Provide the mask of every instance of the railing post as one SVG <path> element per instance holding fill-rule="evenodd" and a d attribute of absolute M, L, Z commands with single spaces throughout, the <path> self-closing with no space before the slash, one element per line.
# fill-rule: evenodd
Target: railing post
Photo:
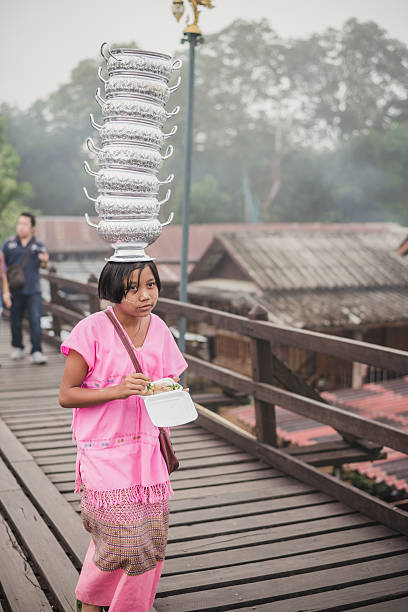
<path fill-rule="evenodd" d="M 52 304 L 60 304 L 61 302 L 60 297 L 58 291 L 58 285 L 54 282 L 50 280 L 49 282 L 50 286 L 50 300 Z M 60 338 L 61 334 L 62 324 L 61 318 L 57 315 L 53 313 L 52 316 L 52 326 L 55 337 Z M 50 266 L 48 270 L 49 274 L 56 274 L 57 270 L 54 266 Z"/>
<path fill-rule="evenodd" d="M 358 362 L 352 362 L 352 388 L 360 388 L 363 384 L 363 364 Z M 358 330 L 354 332 L 353 337 L 355 340 L 362 341 L 363 337 L 362 331 Z"/>
<path fill-rule="evenodd" d="M 276 429 L 276 418 L 274 405 L 254 398 L 255 415 L 256 423 L 256 436 L 259 441 L 277 447 L 278 443 Z M 252 376 L 254 381 L 259 382 L 272 383 L 272 359 L 270 342 L 264 340 L 251 338 L 251 350 Z M 257 305 L 249 314 L 249 318 L 255 320 L 267 320 L 267 312 Z"/>
<path fill-rule="evenodd" d="M 100 311 L 101 308 L 100 303 L 99 297 L 96 295 L 88 294 L 88 298 L 89 310 L 90 314 Z M 88 279 L 88 284 L 98 283 L 98 281 L 97 277 L 93 274 L 91 274 Z"/>

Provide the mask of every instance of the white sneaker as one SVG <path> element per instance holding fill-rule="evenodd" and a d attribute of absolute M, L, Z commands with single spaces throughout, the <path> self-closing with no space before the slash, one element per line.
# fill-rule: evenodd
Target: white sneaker
<path fill-rule="evenodd" d="M 42 352 L 38 351 L 36 351 L 30 355 L 30 360 L 32 364 L 43 364 L 47 363 L 48 359 L 47 358 Z"/>
<path fill-rule="evenodd" d="M 10 358 L 13 360 L 18 360 L 23 358 L 24 356 L 24 350 L 21 348 L 13 348 L 12 353 L 11 351 Z"/>

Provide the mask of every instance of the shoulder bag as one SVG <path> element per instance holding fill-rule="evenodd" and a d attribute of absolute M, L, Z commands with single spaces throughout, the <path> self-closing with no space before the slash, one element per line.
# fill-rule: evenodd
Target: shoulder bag
<path fill-rule="evenodd" d="M 23 288 L 25 283 L 24 269 L 32 252 L 32 248 L 35 243 L 35 239 L 31 246 L 27 251 L 21 264 L 14 264 L 10 265 L 7 269 L 7 278 L 9 286 L 11 292 L 19 290 Z"/>
<path fill-rule="evenodd" d="M 165 428 L 159 427 L 159 440 L 161 452 L 166 463 L 169 474 L 170 474 L 179 467 L 179 462 L 176 456 L 167 431 Z M 114 315 L 109 310 L 105 310 L 105 314 L 110 320 L 114 326 L 132 361 L 136 372 L 142 373 L 141 367 L 129 342 Z"/>

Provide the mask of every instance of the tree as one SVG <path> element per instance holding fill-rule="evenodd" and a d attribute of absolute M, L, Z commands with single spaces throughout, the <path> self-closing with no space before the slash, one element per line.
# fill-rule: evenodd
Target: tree
<path fill-rule="evenodd" d="M 236 209 L 235 204 L 230 194 L 222 190 L 217 180 L 212 175 L 207 174 L 201 182 L 193 182 L 191 192 L 191 203 L 190 222 L 194 224 L 208 223 L 210 218 L 212 223 L 218 223 L 231 222 L 236 214 Z M 181 224 L 182 192 L 180 186 L 176 191 L 171 201 L 170 206 L 175 213 L 175 221 Z"/>
<path fill-rule="evenodd" d="M 245 176 L 255 199 L 262 201 L 262 217 L 266 219 L 275 215 L 278 204 L 277 196 L 284 185 L 287 193 L 296 176 L 283 172 L 286 157 L 298 149 L 304 152 L 306 147 L 319 150 L 335 149 L 355 135 L 367 133 L 371 129 L 386 130 L 389 126 L 404 120 L 408 112 L 407 98 L 408 50 L 404 44 L 391 38 L 374 23 L 360 23 L 352 18 L 339 30 L 330 29 L 306 39 L 281 39 L 265 19 L 257 22 L 236 21 L 216 34 L 207 36 L 205 44 L 198 49 L 196 69 L 195 140 L 196 153 L 218 158 L 213 170 L 221 185 L 225 182 L 239 204 L 238 209 L 244 210 L 240 177 Z M 185 78 L 181 90 L 174 95 L 174 101 L 182 105 L 183 113 L 179 121 L 184 122 Z M 203 172 L 195 162 L 193 180 L 202 179 Z M 219 176 L 236 168 L 229 176 Z"/>
<path fill-rule="evenodd" d="M 358 134 L 363 134 L 372 129 L 384 130 L 394 123 L 406 120 L 408 109 L 407 89 L 408 85 L 408 49 L 405 44 L 388 36 L 386 31 L 373 22 L 360 23 L 355 19 L 349 19 L 341 30 L 330 28 L 321 35 L 314 35 L 310 39 L 294 41 L 288 48 L 287 67 L 292 76 L 293 92 L 301 92 L 305 114 L 303 125 L 312 137 L 311 144 L 323 138 L 324 143 L 331 140 L 334 144 Z"/>
<path fill-rule="evenodd" d="M 40 209 L 46 214 L 72 214 L 85 212 L 87 203 L 82 191 L 82 185 L 86 186 L 91 192 L 95 189 L 93 182 L 83 169 L 83 159 L 87 158 L 84 146 L 86 138 L 92 131 L 89 122 L 89 111 L 94 110 L 92 102 L 97 85 L 97 60 L 83 60 L 72 72 L 70 82 L 63 85 L 46 100 L 36 102 L 24 113 L 3 106 L 3 113 L 7 120 L 8 137 L 19 152 L 21 159 L 21 174 L 34 185 L 35 194 L 33 200 L 33 206 Z"/>
<path fill-rule="evenodd" d="M 288 153 L 282 161 L 282 187 L 273 204 L 269 210 L 267 220 L 275 222 L 328 222 L 345 221 L 340 212 L 336 210 L 333 202 L 332 185 L 330 180 L 333 152 L 318 152 L 308 149 L 301 149 Z"/>
<path fill-rule="evenodd" d="M 219 205 L 224 207 L 222 214 L 209 206 L 202 208 L 198 218 L 209 221 L 222 217 L 227 221 L 248 221 L 248 202 L 260 202 L 261 219 L 305 218 L 319 220 L 348 217 L 366 209 L 360 190 L 354 193 L 356 207 L 345 183 L 340 184 L 335 174 L 352 184 L 357 178 L 346 163 L 347 144 L 372 131 L 382 135 L 408 118 L 407 89 L 408 50 L 404 44 L 393 39 L 374 23 L 360 23 L 352 19 L 341 30 L 330 29 L 305 39 L 282 39 L 265 20 L 250 22 L 238 20 L 216 34 L 207 36 L 205 44 L 197 50 L 195 103 L 195 135 L 192 185 L 197 185 L 196 193 L 211 192 L 215 183 L 220 192 Z M 26 114 L 12 109 L 6 113 L 9 139 L 21 157 L 21 175 L 35 185 L 34 205 L 49 214 L 69 214 L 86 212 L 88 205 L 81 190 L 82 184 L 95 194 L 94 181 L 83 172 L 82 160 L 87 157 L 83 142 L 93 132 L 88 123 L 89 111 L 97 115 L 99 108 L 93 98 L 97 84 L 97 60 L 90 59 L 82 61 L 72 72 L 71 79 L 44 101 L 38 101 Z M 171 96 L 168 110 L 180 103 L 182 112 L 166 124 L 165 132 L 176 122 L 180 128 L 172 140 L 176 154 L 166 164 L 166 169 L 177 174 L 175 205 L 179 205 L 182 180 L 186 105 L 187 65 L 186 60 L 181 88 Z M 368 187 L 373 187 L 370 176 L 372 161 L 366 166 Z M 377 212 L 379 217 L 392 213 L 379 204 Z M 206 178 L 209 174 L 216 182 L 211 185 Z M 228 194 L 228 202 L 223 200 L 223 194 Z"/>
<path fill-rule="evenodd" d="M 32 194 L 31 186 L 26 182 L 19 180 L 19 157 L 14 149 L 7 141 L 5 136 L 4 119 L 0 117 L 0 239 L 4 240 L 15 228 L 16 219 L 21 211 L 28 206 L 24 203 Z"/>
<path fill-rule="evenodd" d="M 333 155 L 331 187 L 332 193 L 332 205 L 342 217 L 349 221 L 392 221 L 408 224 L 408 121 L 398 125 L 393 125 L 386 132 L 373 131 L 366 135 L 357 136 Z"/>
<path fill-rule="evenodd" d="M 25 113 L 9 107 L 3 107 L 2 111 L 7 121 L 7 136 L 19 153 L 21 160 L 21 173 L 34 187 L 34 195 L 32 205 L 47 214 L 54 214 L 70 215 L 93 211 L 81 190 L 84 185 L 90 193 L 96 193 L 94 180 L 86 174 L 83 168 L 83 160 L 90 158 L 85 144 L 86 138 L 94 133 L 89 121 L 89 113 L 93 113 L 97 122 L 102 121 L 99 107 L 94 99 L 96 88 L 101 85 L 96 74 L 101 61 L 95 58 L 81 61 L 72 71 L 70 81 L 62 85 L 45 100 L 36 101 Z M 126 46 L 138 46 L 133 42 Z"/>

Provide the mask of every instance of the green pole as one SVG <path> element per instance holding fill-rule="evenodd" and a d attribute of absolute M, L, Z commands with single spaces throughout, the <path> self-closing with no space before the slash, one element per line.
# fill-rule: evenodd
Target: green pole
<path fill-rule="evenodd" d="M 187 302 L 188 251 L 189 231 L 190 205 L 191 172 L 192 162 L 193 134 L 194 96 L 194 78 L 195 48 L 201 35 L 194 33 L 187 33 L 186 38 L 181 41 L 189 43 L 189 60 L 188 85 L 186 135 L 185 144 L 184 187 L 182 213 L 182 240 L 181 263 L 180 277 L 179 300 L 182 302 Z M 179 322 L 179 339 L 178 344 L 181 351 L 185 351 L 186 317 L 180 317 Z"/>

